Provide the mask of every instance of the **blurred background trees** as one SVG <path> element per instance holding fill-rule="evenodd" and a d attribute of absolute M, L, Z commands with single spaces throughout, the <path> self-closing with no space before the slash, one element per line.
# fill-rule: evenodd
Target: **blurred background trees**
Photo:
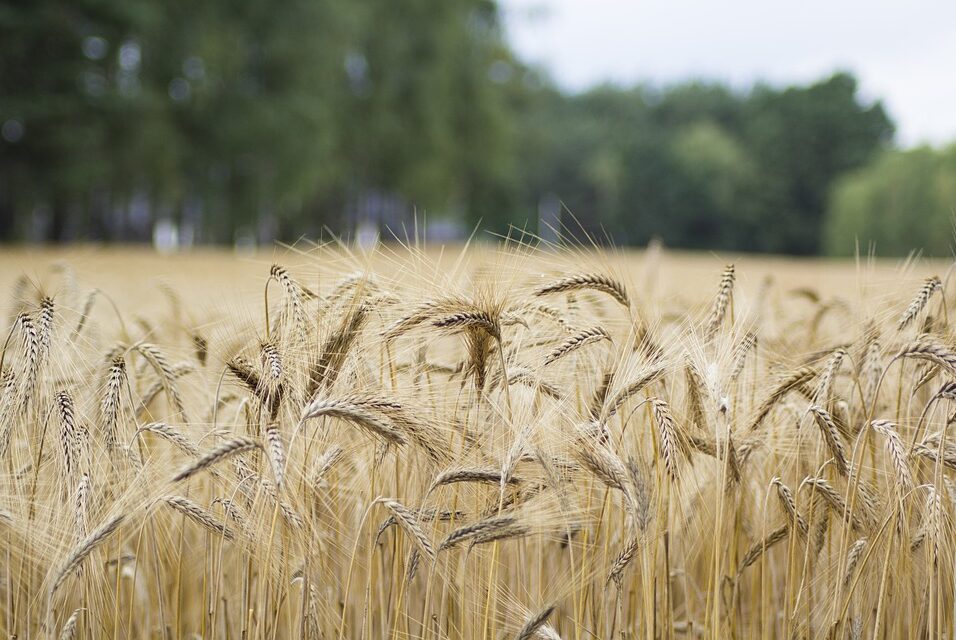
<path fill-rule="evenodd" d="M 931 255 L 944 256 L 952 254 L 956 208 L 956 144 L 941 150 L 923 147 L 905 151 L 887 151 L 873 163 L 841 178 L 835 187 L 831 211 L 825 230 L 828 253 L 847 255 L 852 254 L 854 241 L 858 239 L 864 249 L 871 244 L 888 254 L 904 254 L 918 246 Z"/>
<path fill-rule="evenodd" d="M 425 218 L 435 239 L 455 239 L 477 226 L 504 234 L 511 225 L 550 237 L 554 226 L 584 227 L 594 238 L 639 245 L 657 236 L 670 246 L 806 254 L 852 252 L 855 239 L 877 242 L 882 253 L 922 248 L 948 253 L 956 176 L 956 151 L 894 150 L 893 124 L 879 102 L 863 102 L 852 75 L 843 72 L 800 87 L 756 86 L 743 91 L 699 81 L 673 86 L 600 86 L 579 94 L 562 93 L 544 74 L 518 61 L 503 37 L 498 6 L 492 0 L 368 0 L 223 1 L 37 0 L 0 3 L 0 240 L 75 240 L 248 243 L 388 228 L 396 230 Z"/>

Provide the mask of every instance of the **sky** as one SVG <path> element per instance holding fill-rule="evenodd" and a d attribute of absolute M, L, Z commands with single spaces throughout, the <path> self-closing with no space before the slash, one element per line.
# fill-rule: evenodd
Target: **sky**
<path fill-rule="evenodd" d="M 897 139 L 904 147 L 925 143 L 943 145 L 956 140 L 956 2 L 917 0 L 803 0 L 794 3 L 771 0 L 501 0 L 509 41 L 523 61 L 543 67 L 562 88 L 577 91 L 605 81 L 627 84 L 642 82 L 666 84 L 692 79 L 719 80 L 744 89 L 757 80 L 779 85 L 811 82 L 838 70 L 849 70 L 858 77 L 864 100 L 881 99 L 897 125 Z"/>

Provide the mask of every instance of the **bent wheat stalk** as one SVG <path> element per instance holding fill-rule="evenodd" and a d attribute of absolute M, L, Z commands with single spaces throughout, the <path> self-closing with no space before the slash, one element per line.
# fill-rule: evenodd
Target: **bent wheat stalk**
<path fill-rule="evenodd" d="M 596 274 L 576 274 L 556 281 L 535 290 L 534 295 L 539 297 L 551 294 L 574 291 L 585 289 L 591 289 L 608 294 L 623 306 L 628 307 L 630 303 L 626 290 L 622 284 L 607 276 Z"/>
<path fill-rule="evenodd" d="M 125 514 L 118 514 L 106 522 L 91 533 L 72 550 L 55 574 L 51 582 L 51 595 L 57 591 L 69 575 L 78 568 L 81 563 L 99 546 L 105 542 L 119 527 L 125 519 Z"/>

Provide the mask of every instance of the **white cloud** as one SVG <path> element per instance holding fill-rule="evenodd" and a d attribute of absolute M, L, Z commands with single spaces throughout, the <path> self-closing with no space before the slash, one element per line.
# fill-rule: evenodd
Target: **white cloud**
<path fill-rule="evenodd" d="M 677 0 L 502 0 L 510 42 L 523 59 L 546 67 L 563 87 L 578 90 L 601 81 L 670 83 L 692 78 L 710 78 L 744 86 L 761 79 L 776 84 L 811 81 L 840 68 L 856 73 L 865 96 L 882 98 L 897 124 L 899 140 L 907 146 L 925 141 L 941 145 L 956 139 L 956 3 L 940 1 L 808 0 L 797 3 L 750 0 L 719 2 Z"/>

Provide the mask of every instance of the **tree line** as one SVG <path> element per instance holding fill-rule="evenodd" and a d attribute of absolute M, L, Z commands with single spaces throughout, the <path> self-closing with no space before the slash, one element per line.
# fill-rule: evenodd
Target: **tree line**
<path fill-rule="evenodd" d="M 444 223 L 450 235 L 477 227 L 504 234 L 511 225 L 547 236 L 551 227 L 580 226 L 595 237 L 640 245 L 657 236 L 670 246 L 809 254 L 845 251 L 854 233 L 897 215 L 875 192 L 902 161 L 893 149 L 894 125 L 881 104 L 862 101 L 853 75 L 841 72 L 804 86 L 733 89 L 717 83 L 692 82 L 670 86 L 601 86 L 582 93 L 562 92 L 544 73 L 519 61 L 504 38 L 499 7 L 492 0 L 374 0 L 204 1 L 166 0 L 38 0 L 0 4 L 0 239 L 146 241 L 163 222 L 186 242 L 264 241 L 351 232 L 361 223 L 398 229 L 416 217 Z M 933 186 L 917 171 L 910 171 L 914 193 Z M 953 162 L 939 162 L 939 172 L 951 171 Z M 861 202 L 874 213 L 859 215 Z"/>

